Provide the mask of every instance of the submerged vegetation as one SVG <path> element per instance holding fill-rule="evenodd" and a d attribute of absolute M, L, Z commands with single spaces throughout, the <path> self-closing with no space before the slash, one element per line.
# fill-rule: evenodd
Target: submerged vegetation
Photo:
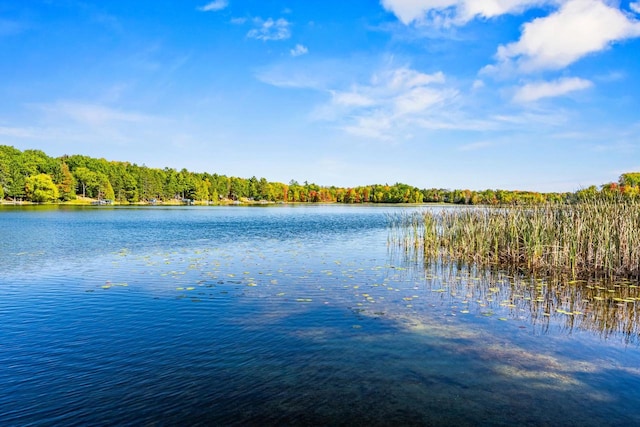
<path fill-rule="evenodd" d="M 621 339 L 628 344 L 638 344 L 640 340 L 640 310 L 636 310 L 640 302 L 640 288 L 637 282 L 626 280 L 614 280 L 602 279 L 576 280 L 563 275 L 553 275 L 538 277 L 530 275 L 508 274 L 494 269 L 466 267 L 456 263 L 434 263 L 427 261 L 426 276 L 427 289 L 450 306 L 452 314 L 481 316 L 505 321 L 509 320 L 529 322 L 534 331 L 545 334 L 552 328 L 559 328 L 567 333 L 580 330 L 589 331 L 605 339 Z"/>
<path fill-rule="evenodd" d="M 621 196 L 630 199 L 638 199 L 640 195 L 640 173 L 622 174 L 618 183 L 605 184 L 599 189 L 594 186 L 571 193 L 545 193 L 488 189 L 481 191 L 454 189 L 422 189 L 402 183 L 365 185 L 349 188 L 322 186 L 307 182 L 301 183 L 291 180 L 288 184 L 268 181 L 264 178 L 242 178 L 206 172 L 198 173 L 183 169 L 179 171 L 171 168 L 152 168 L 121 161 L 112 161 L 80 155 L 67 155 L 56 158 L 51 157 L 39 150 L 19 150 L 10 146 L 0 145 L 0 200 L 40 202 L 66 202 L 83 198 L 112 200 L 119 204 L 140 203 L 187 203 L 212 204 L 237 202 L 256 203 L 260 202 L 347 203 L 440 203 L 474 205 L 527 205 L 550 203 L 572 203 L 587 198 Z"/>
<path fill-rule="evenodd" d="M 479 207 L 463 209 L 444 209 L 440 211 L 425 211 L 418 214 L 402 215 L 391 218 L 391 223 L 394 230 L 393 241 L 408 249 L 423 251 L 425 258 L 467 262 L 486 267 L 495 266 L 513 271 L 547 274 L 568 274 L 573 277 L 640 278 L 640 204 L 636 201 L 594 199 L 574 204 L 548 204 L 537 206 L 514 206 L 506 208 Z"/>

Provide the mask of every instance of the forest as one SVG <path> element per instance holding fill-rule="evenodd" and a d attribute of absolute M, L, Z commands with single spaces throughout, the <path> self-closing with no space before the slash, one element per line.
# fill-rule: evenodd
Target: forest
<path fill-rule="evenodd" d="M 78 199 L 105 200 L 120 204 L 153 203 L 170 203 L 209 204 L 294 202 L 307 203 L 445 203 L 475 205 L 540 204 L 551 202 L 567 203 L 594 198 L 640 198 L 640 173 L 627 173 L 620 176 L 619 181 L 566 193 L 546 193 L 492 189 L 477 191 L 466 189 L 419 188 L 402 183 L 365 185 L 351 188 L 320 185 L 292 180 L 288 183 L 271 182 L 264 178 L 226 176 L 215 173 L 178 170 L 167 167 L 160 169 L 123 161 L 112 161 L 75 154 L 52 158 L 40 150 L 29 149 L 22 151 L 11 146 L 0 145 L 0 200 L 15 202 L 22 201 L 40 203 L 70 202 Z"/>

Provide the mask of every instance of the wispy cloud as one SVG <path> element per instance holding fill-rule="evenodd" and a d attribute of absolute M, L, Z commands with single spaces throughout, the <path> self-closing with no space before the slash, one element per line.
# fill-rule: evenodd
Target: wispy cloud
<path fill-rule="evenodd" d="M 106 125 L 119 122 L 138 123 L 151 121 L 153 117 L 145 114 L 118 109 L 102 105 L 70 101 L 61 101 L 51 104 L 44 104 L 38 106 L 41 110 L 50 115 L 73 120 L 74 121 L 85 125 L 96 126 Z"/>
<path fill-rule="evenodd" d="M 562 3 L 563 0 L 512 0 L 508 1 L 494 0 L 485 1 L 471 0 L 381 0 L 382 7 L 391 12 L 402 22 L 406 25 L 414 23 L 424 25 L 442 26 L 463 25 L 476 18 L 492 18 L 506 14 L 521 13 L 529 8 Z"/>
<path fill-rule="evenodd" d="M 291 26 L 290 22 L 283 18 L 275 20 L 271 18 L 264 20 L 260 18 L 255 18 L 253 21 L 256 27 L 247 33 L 247 37 L 265 41 L 276 40 L 281 40 L 288 39 L 291 35 L 290 26 Z"/>
<path fill-rule="evenodd" d="M 202 6 L 197 9 L 204 12 L 215 11 L 219 11 L 224 9 L 228 7 L 228 0 L 215 0 L 209 3 L 208 3 L 203 6 Z"/>
<path fill-rule="evenodd" d="M 564 68 L 587 55 L 606 49 L 615 42 L 640 36 L 640 22 L 632 19 L 616 8 L 611 6 L 600 0 L 569 0 L 556 12 L 548 16 L 536 19 L 524 25 L 520 39 L 516 42 L 500 46 L 497 51 L 496 57 L 498 61 L 497 68 L 514 68 L 518 71 L 526 73 L 543 70 L 555 70 Z"/>
<path fill-rule="evenodd" d="M 501 114 L 502 108 L 483 108 L 483 101 L 489 95 L 480 83 L 449 81 L 443 72 L 424 73 L 408 66 L 393 66 L 393 59 L 386 59 L 383 64 L 369 64 L 354 70 L 352 60 L 347 63 L 333 62 L 327 64 L 316 61 L 299 65 L 289 61 L 262 70 L 255 76 L 264 83 L 288 89 L 309 89 L 328 95 L 328 100 L 315 105 L 311 111 L 311 120 L 328 123 L 334 128 L 356 136 L 388 141 L 405 139 L 429 131 L 474 131 L 523 130 L 530 127 L 555 126 L 564 123 L 565 113 L 556 109 L 551 112 L 535 111 Z M 460 87 L 468 87 L 466 92 Z M 378 70 L 371 73 L 372 68 Z"/>
<path fill-rule="evenodd" d="M 525 85 L 518 89 L 514 96 L 514 101 L 519 102 L 529 102 L 536 101 L 543 98 L 548 98 L 561 96 L 572 92 L 587 89 L 593 86 L 592 82 L 588 80 L 579 78 L 563 78 L 549 82 L 537 82 L 525 84 Z"/>
<path fill-rule="evenodd" d="M 458 91 L 445 85 L 446 79 L 442 72 L 426 74 L 407 67 L 399 67 L 380 71 L 373 75 L 368 84 L 353 85 L 346 89 L 338 90 L 330 89 L 331 99 L 329 103 L 320 108 L 318 116 L 326 120 L 333 120 L 339 122 L 342 129 L 351 134 L 372 138 L 387 139 L 409 133 L 408 129 L 414 126 L 420 126 L 435 115 L 439 115 L 437 108 L 453 101 L 458 95 Z"/>
<path fill-rule="evenodd" d="M 295 57 L 307 54 L 308 52 L 308 48 L 301 44 L 296 44 L 296 46 L 292 49 L 290 51 L 291 56 Z"/>
<path fill-rule="evenodd" d="M 50 147 L 62 147 L 71 144 L 81 144 L 87 146 L 97 144 L 114 145 L 144 141 L 147 135 L 151 133 L 161 134 L 157 129 L 164 128 L 165 121 L 157 117 L 98 104 L 64 100 L 45 104 L 26 104 L 31 111 L 29 124 L 24 126 L 0 126 L 0 144 L 12 144 L 24 140 L 38 144 L 46 143 Z M 155 141 L 159 140 L 160 136 L 156 136 Z"/>
<path fill-rule="evenodd" d="M 168 141 L 179 133 L 174 120 L 100 103 L 92 103 L 79 100 L 60 100 L 48 103 L 25 105 L 32 111 L 28 126 L 22 126 L 18 121 L 10 127 L 0 129 L 0 141 L 4 139 L 12 140 L 25 139 L 41 144 L 45 141 L 49 142 L 51 147 L 56 146 L 67 152 L 69 145 L 91 146 L 122 146 L 134 142 L 145 146 L 151 141 Z"/>
<path fill-rule="evenodd" d="M 321 58 L 315 57 L 305 61 L 298 61 L 291 58 L 256 69 L 255 77 L 260 81 L 276 87 L 287 88 L 311 89 L 326 93 L 332 90 L 348 86 L 355 80 L 369 79 L 372 69 L 363 70 L 362 63 L 367 61 L 366 59 L 350 60 L 346 61 L 339 58 Z"/>
<path fill-rule="evenodd" d="M 332 97 L 332 102 L 337 105 L 340 105 L 350 107 L 367 107 L 375 104 L 377 102 L 375 100 L 364 94 L 359 93 L 351 91 L 352 92 L 345 92 L 331 91 Z"/>
<path fill-rule="evenodd" d="M 40 135 L 36 130 L 29 128 L 14 127 L 0 126 L 0 137 L 5 137 L 23 139 L 33 138 Z"/>
<path fill-rule="evenodd" d="M 635 13 L 640 14 L 640 2 L 631 2 L 629 5 L 630 9 L 635 12 Z"/>
<path fill-rule="evenodd" d="M 568 113 L 561 109 L 554 108 L 549 110 L 539 110 L 520 112 L 510 112 L 506 114 L 493 114 L 488 119 L 497 124 L 499 129 L 507 129 L 518 130 L 518 132 L 525 132 L 528 130 L 538 131 L 541 129 L 551 129 L 561 127 L 566 127 L 568 120 Z"/>

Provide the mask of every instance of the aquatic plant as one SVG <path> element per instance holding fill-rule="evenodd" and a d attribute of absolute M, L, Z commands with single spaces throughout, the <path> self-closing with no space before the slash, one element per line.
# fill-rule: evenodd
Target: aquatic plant
<path fill-rule="evenodd" d="M 408 249 L 420 249 L 428 258 L 439 258 L 536 273 L 566 273 L 573 277 L 640 278 L 640 203 L 631 201 L 614 201 L 594 200 L 571 205 L 555 204 L 501 208 L 487 207 L 429 210 L 414 214 L 398 215 L 389 218 L 392 230 L 390 242 Z"/>
<path fill-rule="evenodd" d="M 449 298 L 452 306 L 457 307 L 459 313 L 468 313 L 490 317 L 504 315 L 508 310 L 507 318 L 521 321 L 526 319 L 536 331 L 546 334 L 551 327 L 557 327 L 569 333 L 576 330 L 590 331 L 604 339 L 620 339 L 627 344 L 638 344 L 640 337 L 640 288 L 637 283 L 626 280 L 592 279 L 586 280 L 573 280 L 566 276 L 553 274 L 543 277 L 536 277 L 532 275 L 511 275 L 492 269 L 476 269 L 453 264 L 441 264 L 430 263 L 429 268 L 434 274 L 427 277 L 426 283 L 434 292 L 445 291 L 441 295 Z"/>

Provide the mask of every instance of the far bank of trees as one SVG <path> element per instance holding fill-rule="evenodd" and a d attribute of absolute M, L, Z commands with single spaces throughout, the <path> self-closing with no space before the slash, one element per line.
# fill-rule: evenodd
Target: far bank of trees
<path fill-rule="evenodd" d="M 292 181 L 288 183 L 270 182 L 263 178 L 243 178 L 206 172 L 200 173 L 169 168 L 158 169 L 120 161 L 111 161 L 80 155 L 67 155 L 57 158 L 51 157 L 39 150 L 19 150 L 10 146 L 0 145 L 0 199 L 39 202 L 62 202 L 84 197 L 126 203 L 182 201 L 186 200 L 213 204 L 234 201 L 250 201 L 320 203 L 438 203 L 498 205 L 507 204 L 536 204 L 548 202 L 571 202 L 594 197 L 640 197 L 640 173 L 623 174 L 618 182 L 580 190 L 574 193 L 541 193 L 524 191 L 488 190 L 481 191 L 440 189 L 423 189 L 400 183 L 382 185 L 378 184 L 348 188 L 321 186 L 313 183 Z"/>

